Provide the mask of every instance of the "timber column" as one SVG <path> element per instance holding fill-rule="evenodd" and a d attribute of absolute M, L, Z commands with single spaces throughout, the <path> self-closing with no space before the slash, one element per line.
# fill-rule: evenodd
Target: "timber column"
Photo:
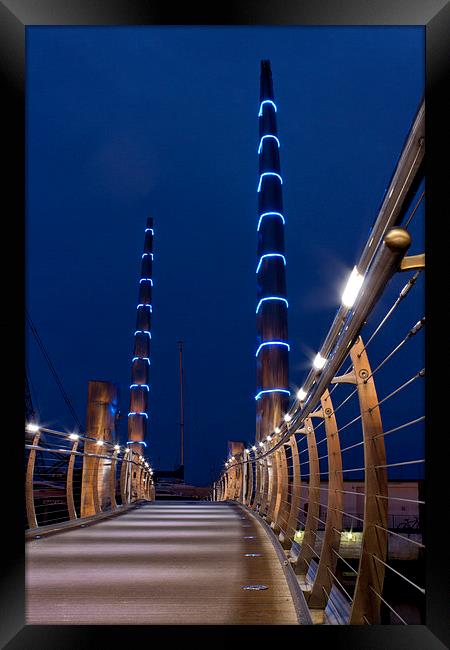
<path fill-rule="evenodd" d="M 287 319 L 288 302 L 286 295 L 286 259 L 284 245 L 284 229 L 285 219 L 283 214 L 282 191 L 282 179 L 280 171 L 279 141 L 277 131 L 277 108 L 274 97 L 271 68 L 269 60 L 262 60 L 261 64 L 259 120 L 259 139 L 258 154 L 259 158 L 258 199 L 257 290 L 257 305 L 256 309 L 257 331 L 256 366 L 257 381 L 256 408 L 256 440 L 263 440 L 267 435 L 271 435 L 287 410 L 290 394 L 288 376 L 288 355 L 289 351 Z"/>
<path fill-rule="evenodd" d="M 136 323 L 136 330 L 134 334 L 134 349 L 132 363 L 130 394 L 130 409 L 128 415 L 128 445 L 132 452 L 133 460 L 144 453 L 144 449 L 147 445 L 146 441 L 148 412 L 150 350 L 152 303 L 152 293 L 153 281 L 152 277 L 153 255 L 153 218 L 149 217 L 146 224 L 140 276 Z M 132 499 L 140 498 L 139 489 L 139 480 L 140 472 L 136 465 L 132 465 Z"/>

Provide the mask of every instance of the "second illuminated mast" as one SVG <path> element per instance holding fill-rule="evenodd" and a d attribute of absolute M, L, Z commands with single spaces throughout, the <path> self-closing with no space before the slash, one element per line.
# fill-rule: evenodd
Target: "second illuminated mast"
<path fill-rule="evenodd" d="M 257 320 L 257 345 L 256 354 L 257 376 L 256 413 L 256 439 L 261 440 L 272 433 L 284 414 L 288 409 L 289 395 L 288 364 L 289 350 L 287 320 L 288 302 L 286 292 L 286 259 L 284 245 L 284 226 L 285 222 L 282 199 L 282 178 L 280 172 L 280 159 L 279 154 L 280 142 L 278 138 L 276 117 L 277 109 L 274 99 L 272 76 L 269 60 L 261 61 L 259 124 L 259 141 L 258 154 L 259 160 L 258 201 L 257 292 L 256 316 Z"/>
<path fill-rule="evenodd" d="M 145 231 L 144 246 L 141 265 L 141 275 L 139 285 L 139 301 L 137 306 L 136 329 L 134 336 L 134 349 L 132 363 L 130 394 L 130 411 L 128 415 L 128 445 L 137 453 L 142 454 L 142 447 L 146 446 L 145 440 L 147 431 L 149 384 L 150 348 L 151 331 L 152 295 L 153 281 L 152 277 L 153 255 L 153 218 L 149 217 Z"/>

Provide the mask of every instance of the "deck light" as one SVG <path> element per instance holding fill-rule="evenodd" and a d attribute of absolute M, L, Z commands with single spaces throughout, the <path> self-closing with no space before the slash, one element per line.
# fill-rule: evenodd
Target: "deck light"
<path fill-rule="evenodd" d="M 27 432 L 34 433 L 36 433 L 38 430 L 39 432 L 39 426 L 36 424 L 32 423 L 28 423 L 26 426 L 26 428 Z"/>
<path fill-rule="evenodd" d="M 278 434 L 282 431 L 281 430 L 279 427 L 275 427 L 274 431 L 276 431 L 274 432 Z"/>
<path fill-rule="evenodd" d="M 101 440 L 97 440 L 96 445 L 101 447 L 102 445 L 103 447 L 104 442 Z"/>
<path fill-rule="evenodd" d="M 74 441 L 79 439 L 79 435 L 75 433 L 72 433 L 69 435 L 69 439 L 74 440 Z"/>
<path fill-rule="evenodd" d="M 355 266 L 352 271 L 348 280 L 346 286 L 342 295 L 342 303 L 345 307 L 349 308 L 353 307 L 362 285 L 363 284 L 364 276 L 359 273 L 356 266 Z"/>
<path fill-rule="evenodd" d="M 114 448 L 115 451 L 120 451 L 120 445 L 115 445 Z"/>
<path fill-rule="evenodd" d="M 292 416 L 288 413 L 287 412 L 284 416 L 285 423 L 286 421 L 287 423 L 291 421 L 292 420 Z"/>
<path fill-rule="evenodd" d="M 253 452 L 254 451 L 258 450 L 257 449 L 257 448 L 254 444 L 252 447 Z"/>
<path fill-rule="evenodd" d="M 272 439 L 272 438 L 269 434 L 266 439 L 269 443 Z"/>
<path fill-rule="evenodd" d="M 261 441 L 259 444 L 260 447 L 264 447 L 264 443 Z"/>

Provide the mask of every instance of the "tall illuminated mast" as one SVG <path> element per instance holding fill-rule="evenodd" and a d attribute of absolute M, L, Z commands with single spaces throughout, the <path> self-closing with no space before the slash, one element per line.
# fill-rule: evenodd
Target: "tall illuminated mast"
<path fill-rule="evenodd" d="M 282 178 L 280 172 L 279 143 L 276 118 L 277 110 L 274 98 L 271 68 L 269 60 L 262 60 L 261 64 L 259 122 L 259 138 L 258 155 L 259 159 L 258 206 L 257 288 L 257 344 L 256 355 L 257 377 L 256 412 L 256 439 L 261 440 L 272 433 L 288 408 L 289 397 L 288 366 L 289 352 L 287 318 L 288 303 L 286 293 L 286 259 L 284 247 L 284 222 L 282 195 Z"/>
<path fill-rule="evenodd" d="M 153 283 L 152 276 L 153 254 L 153 218 L 149 217 L 145 231 L 144 246 L 141 265 L 141 275 L 139 283 L 139 295 L 137 309 L 136 330 L 134 336 L 134 349 L 132 363 L 130 394 L 130 411 L 128 415 L 128 446 L 139 454 L 143 454 L 143 447 L 146 447 L 146 439 L 148 412 L 149 380 L 150 352 L 152 301 L 152 291 Z"/>

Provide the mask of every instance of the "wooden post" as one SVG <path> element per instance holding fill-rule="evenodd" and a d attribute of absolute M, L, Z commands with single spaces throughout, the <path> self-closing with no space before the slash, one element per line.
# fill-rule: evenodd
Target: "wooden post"
<path fill-rule="evenodd" d="M 267 514 L 267 522 L 273 527 L 275 516 L 276 503 L 277 503 L 279 491 L 278 463 L 278 450 L 274 452 L 274 453 L 267 457 L 271 468 L 271 488 L 268 507 Z"/>
<path fill-rule="evenodd" d="M 289 440 L 292 455 L 293 475 L 291 489 L 291 498 L 289 514 L 286 529 L 286 533 L 282 541 L 283 548 L 290 548 L 292 541 L 297 530 L 297 526 L 301 496 L 301 481 L 299 456 L 297 442 L 294 433 Z"/>
<path fill-rule="evenodd" d="M 310 560 L 315 557 L 314 547 L 316 540 L 316 534 L 320 509 L 320 469 L 314 429 L 311 417 L 305 418 L 305 426 L 304 430 L 307 437 L 309 462 L 309 473 L 308 508 L 306 518 L 304 534 L 300 551 L 297 561 L 295 564 L 295 570 L 297 574 L 307 574 Z M 312 416 L 316 415 L 313 412 Z"/>
<path fill-rule="evenodd" d="M 326 521 L 319 564 L 311 593 L 305 592 L 309 608 L 325 609 L 328 598 L 325 594 L 330 594 L 333 581 L 331 574 L 335 574 L 338 559 L 336 554 L 339 550 L 342 530 L 343 488 L 342 462 L 338 430 L 332 402 L 328 389 L 326 389 L 321 399 L 322 411 L 324 415 L 324 420 L 327 441 L 328 463 L 328 499 Z"/>
<path fill-rule="evenodd" d="M 74 503 L 73 486 L 73 471 L 76 457 L 76 453 L 78 445 L 78 438 L 75 438 L 72 445 L 71 452 L 69 459 L 67 471 L 66 482 L 66 488 L 67 506 L 69 514 L 69 519 L 73 520 L 77 518 L 77 515 Z"/>
<path fill-rule="evenodd" d="M 116 475 L 117 459 L 118 451 L 114 449 L 111 458 L 111 462 L 109 487 L 110 495 L 111 509 L 113 510 L 117 508 L 116 495 Z"/>
<path fill-rule="evenodd" d="M 289 515 L 289 491 L 288 470 L 286 454 L 286 447 L 288 445 L 282 445 L 279 450 L 279 498 L 274 515 L 275 519 L 275 530 L 284 538 L 286 531 L 287 520 Z"/>
<path fill-rule="evenodd" d="M 370 365 L 361 337 L 359 337 L 350 352 L 357 384 L 364 443 L 365 489 L 365 507 L 360 560 L 349 623 L 363 625 L 365 616 L 370 624 L 380 624 L 380 600 L 373 590 L 382 595 L 385 569 L 382 563 L 386 561 L 387 551 L 387 531 L 381 529 L 387 529 L 388 499 L 378 497 L 388 497 L 388 490 L 386 460 L 384 437 L 380 436 L 383 430 L 377 395 Z M 376 562 L 375 557 L 379 558 L 382 562 Z"/>
<path fill-rule="evenodd" d="M 31 449 L 29 454 L 26 473 L 25 488 L 27 521 L 29 528 L 37 528 L 37 522 L 34 501 L 34 491 L 33 487 L 35 462 L 36 456 L 36 449 Z M 32 441 L 32 446 L 38 446 L 41 433 L 39 429 L 35 434 Z"/>
<path fill-rule="evenodd" d="M 131 453 L 130 450 L 125 452 L 121 461 L 120 480 L 120 490 L 122 505 L 129 504 L 130 500 L 128 485 L 129 480 L 130 464 L 128 459 Z"/>

